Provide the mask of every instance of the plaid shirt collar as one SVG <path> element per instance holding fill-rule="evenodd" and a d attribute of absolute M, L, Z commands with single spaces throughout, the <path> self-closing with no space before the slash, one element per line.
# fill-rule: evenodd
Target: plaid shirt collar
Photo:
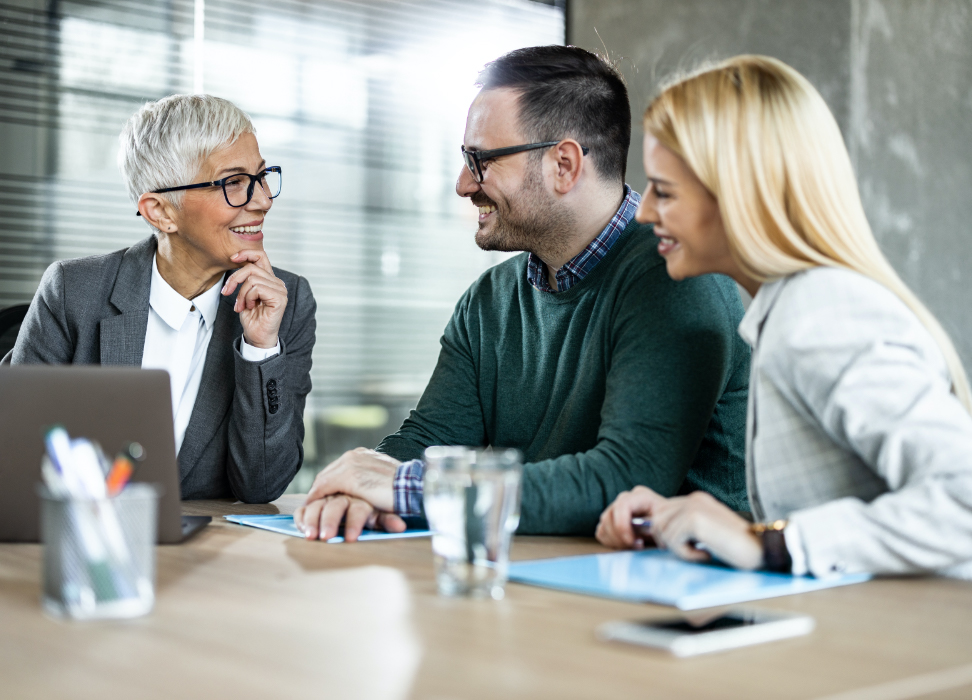
<path fill-rule="evenodd" d="M 579 254 L 566 263 L 556 274 L 558 288 L 556 292 L 566 291 L 582 280 L 608 252 L 633 218 L 640 201 L 640 195 L 625 184 L 625 195 L 619 209 L 607 225 L 593 241 Z M 527 276 L 529 283 L 541 292 L 555 293 L 548 281 L 546 264 L 531 252 L 528 257 Z"/>

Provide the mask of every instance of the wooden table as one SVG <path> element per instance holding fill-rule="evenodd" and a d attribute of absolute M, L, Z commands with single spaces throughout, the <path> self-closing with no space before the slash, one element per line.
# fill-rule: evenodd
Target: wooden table
<path fill-rule="evenodd" d="M 606 620 L 671 616 L 670 608 L 622 603 L 510 584 L 504 601 L 442 598 L 436 594 L 428 539 L 328 545 L 237 526 L 219 519 L 185 545 L 158 547 L 157 603 L 153 614 L 133 621 L 78 623 L 45 618 L 39 606 L 40 546 L 0 544 L 0 698 L 230 698 L 557 698 L 837 698 L 845 700 L 972 698 L 972 584 L 939 579 L 887 580 L 766 601 L 761 606 L 805 612 L 817 618 L 817 631 L 807 637 L 683 661 L 641 648 L 597 642 L 593 629 Z M 524 559 L 603 551 L 592 539 L 521 537 L 514 541 L 513 558 Z M 289 495 L 266 507 L 210 501 L 185 504 L 186 513 L 292 512 L 302 498 Z"/>

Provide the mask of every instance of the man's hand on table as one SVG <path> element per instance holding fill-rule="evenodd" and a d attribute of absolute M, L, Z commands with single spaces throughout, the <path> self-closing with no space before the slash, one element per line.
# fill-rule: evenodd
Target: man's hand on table
<path fill-rule="evenodd" d="M 389 532 L 403 532 L 406 528 L 404 521 L 395 514 L 378 511 L 366 501 L 344 494 L 337 494 L 323 497 L 307 503 L 296 510 L 294 514 L 294 522 L 309 540 L 319 539 L 325 541 L 337 535 L 343 520 L 345 542 L 356 542 L 364 529 L 382 529 Z"/>
<path fill-rule="evenodd" d="M 404 520 L 393 514 L 393 483 L 400 462 L 386 455 L 364 448 L 358 448 L 345 453 L 318 474 L 304 504 L 294 513 L 294 521 L 308 539 L 328 539 L 335 536 L 342 520 L 345 519 L 345 539 L 349 542 L 356 541 L 363 528 L 379 526 L 390 532 L 402 532 L 405 528 Z"/>

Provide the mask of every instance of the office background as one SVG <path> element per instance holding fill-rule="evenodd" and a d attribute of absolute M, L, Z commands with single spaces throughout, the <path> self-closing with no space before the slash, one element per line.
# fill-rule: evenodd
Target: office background
<path fill-rule="evenodd" d="M 253 116 L 263 157 L 283 169 L 283 189 L 266 222 L 266 245 L 272 264 L 306 276 L 319 306 L 305 445 L 308 467 L 292 488 L 306 491 L 314 470 L 342 451 L 361 444 L 373 445 L 398 426 L 422 391 L 438 356 L 438 339 L 460 295 L 471 282 L 503 256 L 481 252 L 473 242 L 477 210 L 455 194 L 465 116 L 479 70 L 488 61 L 516 47 L 564 42 L 564 11 L 557 4 L 524 0 L 281 0 L 268 3 L 249 0 L 38 0 L 0 3 L 0 307 L 30 301 L 45 267 L 54 260 L 117 250 L 147 236 L 150 230 L 136 216 L 115 163 L 118 131 L 142 102 L 178 92 L 206 91 L 234 101 Z"/>
<path fill-rule="evenodd" d="M 453 193 L 464 121 L 476 74 L 486 61 L 519 46 L 565 42 L 611 54 L 629 82 L 635 127 L 628 169 L 629 184 L 642 190 L 640 114 L 660 78 L 708 59 L 749 51 L 777 56 L 807 75 L 831 105 L 848 143 L 872 227 L 894 266 L 945 324 L 968 367 L 972 366 L 972 244 L 972 0 L 284 0 L 269 3 L 247 0 L 9 0 L 0 3 L 0 307 L 30 301 L 44 268 L 53 260 L 116 250 L 148 235 L 125 193 L 115 162 L 120 127 L 141 102 L 176 92 L 206 91 L 231 99 L 253 115 L 264 157 L 285 169 L 283 192 L 268 219 L 266 247 L 274 264 L 307 276 L 318 300 L 318 335 L 307 415 L 306 466 L 292 490 L 306 489 L 313 472 L 349 446 L 372 445 L 397 427 L 422 390 L 437 358 L 439 335 L 463 289 L 502 255 L 480 252 L 473 242 L 476 209 Z"/>

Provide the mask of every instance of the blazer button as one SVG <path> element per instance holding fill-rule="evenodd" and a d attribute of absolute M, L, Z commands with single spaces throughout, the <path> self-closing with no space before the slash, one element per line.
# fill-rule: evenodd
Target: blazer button
<path fill-rule="evenodd" d="M 266 384 L 268 390 L 277 388 L 277 382 L 275 379 L 271 379 L 267 382 L 267 386 Z"/>
<path fill-rule="evenodd" d="M 271 404 L 269 407 L 269 413 L 274 414 L 278 411 L 279 407 L 277 404 Z"/>

